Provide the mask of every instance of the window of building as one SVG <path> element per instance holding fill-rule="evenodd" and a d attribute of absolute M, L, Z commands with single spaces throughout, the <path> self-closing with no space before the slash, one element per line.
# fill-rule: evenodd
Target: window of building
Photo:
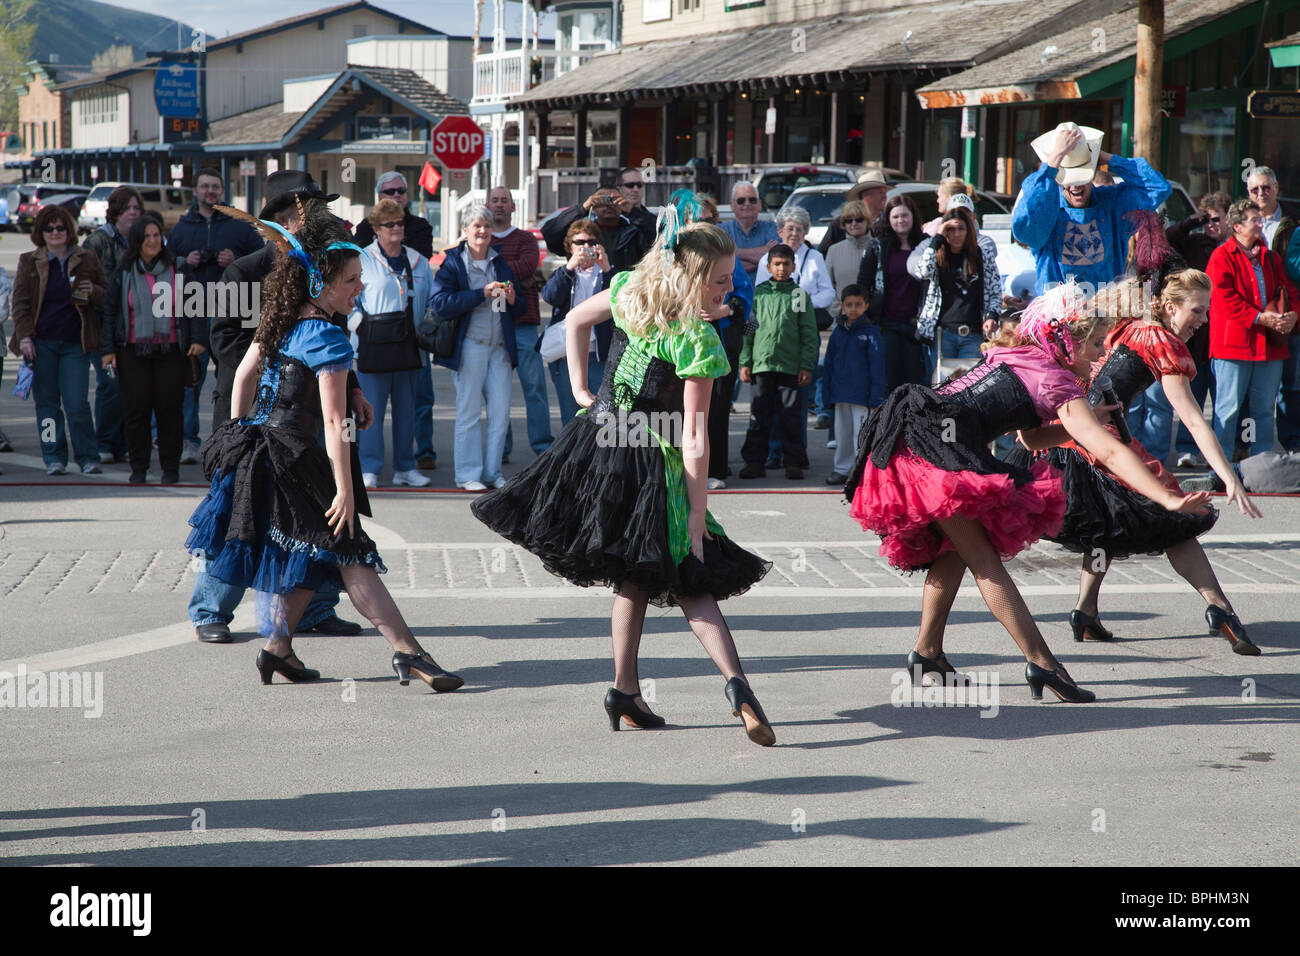
<path fill-rule="evenodd" d="M 355 23 L 351 25 L 352 36 L 353 40 L 367 36 L 369 32 L 368 25 L 364 23 Z"/>
<path fill-rule="evenodd" d="M 367 200 L 372 203 L 375 195 L 376 177 L 376 172 L 373 167 L 357 166 L 355 170 L 356 180 L 353 195 L 360 198 L 364 204 Z"/>

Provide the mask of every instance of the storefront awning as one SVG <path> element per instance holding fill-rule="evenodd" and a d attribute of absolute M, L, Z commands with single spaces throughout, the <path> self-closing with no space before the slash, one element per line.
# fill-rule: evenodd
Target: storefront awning
<path fill-rule="evenodd" d="M 975 3 L 937 2 L 863 14 L 784 23 L 768 27 L 628 45 L 594 57 L 583 65 L 509 101 L 512 108 L 559 108 L 617 102 L 685 90 L 720 91 L 756 87 L 776 78 L 794 82 L 851 74 L 956 69 L 1020 45 L 1041 28 L 1042 21 L 1088 6 L 1078 0 L 991 0 Z"/>
<path fill-rule="evenodd" d="M 1300 33 L 1296 33 L 1282 39 L 1264 44 L 1270 53 L 1271 60 L 1273 67 L 1282 68 L 1300 66 Z"/>
<path fill-rule="evenodd" d="M 1138 12 L 1135 1 L 1117 11 L 1060 32 L 1043 31 L 1032 41 L 1005 55 L 921 87 L 917 93 L 923 107 L 929 109 L 1088 98 L 1121 81 L 1132 79 L 1136 51 Z M 1165 8 L 1165 59 L 1169 59 L 1258 20 L 1259 0 L 1167 0 Z"/>

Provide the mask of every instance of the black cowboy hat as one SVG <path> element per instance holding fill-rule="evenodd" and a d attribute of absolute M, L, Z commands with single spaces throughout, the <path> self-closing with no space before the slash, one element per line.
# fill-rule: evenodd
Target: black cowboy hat
<path fill-rule="evenodd" d="M 325 194 L 309 173 L 297 170 L 283 170 L 269 175 L 266 184 L 266 201 L 259 214 L 260 219 L 270 219 L 291 204 L 296 197 L 321 199 L 327 203 L 339 198 L 339 194 Z"/>

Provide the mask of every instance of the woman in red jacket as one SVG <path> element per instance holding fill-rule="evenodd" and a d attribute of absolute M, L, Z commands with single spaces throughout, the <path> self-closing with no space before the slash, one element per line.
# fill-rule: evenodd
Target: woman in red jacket
<path fill-rule="evenodd" d="M 1265 336 L 1266 329 L 1286 335 L 1296 323 L 1297 288 L 1285 274 L 1284 264 L 1277 254 L 1269 250 L 1263 236 L 1263 218 L 1257 203 L 1243 199 L 1231 205 L 1226 219 L 1233 235 L 1212 253 L 1206 271 L 1213 283 L 1210 314 L 1210 354 L 1215 376 L 1214 430 L 1225 455 L 1231 460 L 1240 425 L 1246 425 L 1242 442 L 1251 446 L 1251 454 L 1270 451 L 1274 443 L 1275 404 L 1283 363 L 1290 352 L 1285 341 L 1272 345 Z M 1243 402 L 1247 403 L 1249 416 L 1240 421 Z M 1279 291 L 1284 293 L 1286 305 L 1279 307 Z"/>

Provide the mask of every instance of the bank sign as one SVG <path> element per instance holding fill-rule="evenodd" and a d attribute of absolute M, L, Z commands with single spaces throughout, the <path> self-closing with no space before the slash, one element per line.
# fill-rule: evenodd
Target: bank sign
<path fill-rule="evenodd" d="M 199 75 L 197 65 L 192 63 L 173 63 L 160 64 L 155 75 L 154 96 L 159 115 L 166 117 L 197 118 L 201 115 L 199 97 Z"/>

